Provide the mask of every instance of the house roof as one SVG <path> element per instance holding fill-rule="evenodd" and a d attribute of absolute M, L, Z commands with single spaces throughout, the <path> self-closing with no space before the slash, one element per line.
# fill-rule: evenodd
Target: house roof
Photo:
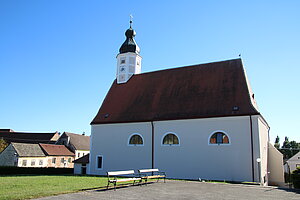
<path fill-rule="evenodd" d="M 40 144 L 41 148 L 42 148 L 46 155 L 51 156 L 73 156 L 76 155 L 67 148 L 63 145 L 44 144 Z"/>
<path fill-rule="evenodd" d="M 63 137 L 65 135 L 69 137 L 70 137 L 70 144 L 72 144 L 76 150 L 89 150 L 90 148 L 90 136 L 87 136 L 73 133 L 65 132 L 64 133 L 62 136 Z"/>
<path fill-rule="evenodd" d="M 34 144 L 18 143 L 11 143 L 11 144 L 16 151 L 18 155 L 18 156 L 23 157 L 44 157 L 45 155 L 44 153 L 38 144 Z"/>
<path fill-rule="evenodd" d="M 85 155 L 73 161 L 74 163 L 78 163 L 85 164 L 89 163 L 89 155 L 91 154 L 86 154 L 88 155 Z"/>
<path fill-rule="evenodd" d="M 255 104 L 254 97 L 251 93 L 251 89 L 248 83 L 241 59 L 234 59 L 225 61 L 189 66 L 133 75 L 127 83 L 123 84 L 118 84 L 114 81 L 97 114 L 91 123 L 92 124 L 118 123 L 169 120 L 232 116 L 237 116 L 255 114 L 259 114 Z"/>
<path fill-rule="evenodd" d="M 21 132 L 5 131 L 1 131 L 0 129 L 0 138 L 2 138 L 9 143 L 11 142 L 24 143 L 53 143 L 59 138 L 59 134 L 58 132 L 50 133 L 37 133 Z"/>
<path fill-rule="evenodd" d="M 300 163 L 300 151 L 293 156 L 286 161 L 299 161 Z"/>

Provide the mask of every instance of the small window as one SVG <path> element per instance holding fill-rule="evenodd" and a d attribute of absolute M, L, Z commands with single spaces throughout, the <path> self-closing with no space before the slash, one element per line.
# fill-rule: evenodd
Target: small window
<path fill-rule="evenodd" d="M 68 162 L 71 163 L 71 158 L 68 158 Z"/>
<path fill-rule="evenodd" d="M 56 158 L 52 158 L 52 163 L 55 164 L 56 162 Z"/>
<path fill-rule="evenodd" d="M 225 133 L 221 132 L 218 132 L 214 133 L 210 138 L 210 142 L 208 143 L 213 144 L 229 144 L 229 139 L 227 135 Z"/>
<path fill-rule="evenodd" d="M 23 160 L 22 162 L 22 166 L 27 166 L 27 160 Z"/>
<path fill-rule="evenodd" d="M 43 160 L 39 160 L 39 165 L 43 165 Z"/>
<path fill-rule="evenodd" d="M 102 169 L 103 165 L 103 157 L 101 156 L 97 156 L 97 167 L 98 169 Z"/>
<path fill-rule="evenodd" d="M 125 59 L 121 59 L 121 64 L 125 64 Z"/>
<path fill-rule="evenodd" d="M 31 166 L 35 166 L 35 160 L 31 160 Z"/>
<path fill-rule="evenodd" d="M 163 145 L 179 145 L 179 140 L 177 136 L 174 134 L 170 133 L 166 135 L 163 140 Z"/>
<path fill-rule="evenodd" d="M 136 134 L 130 137 L 130 139 L 129 144 L 132 145 L 143 145 L 143 140 L 141 136 L 137 134 Z"/>
<path fill-rule="evenodd" d="M 64 158 L 61 158 L 61 163 L 64 163 Z"/>

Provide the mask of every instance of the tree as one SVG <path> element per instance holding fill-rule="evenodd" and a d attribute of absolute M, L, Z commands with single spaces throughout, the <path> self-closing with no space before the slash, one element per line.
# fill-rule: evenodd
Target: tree
<path fill-rule="evenodd" d="M 282 154 L 283 154 L 284 158 L 284 159 L 288 159 L 295 155 L 295 154 L 299 152 L 300 148 L 300 144 L 295 141 L 292 141 L 290 142 L 287 136 L 286 136 L 282 146 L 281 149 L 279 149 Z"/>
<path fill-rule="evenodd" d="M 4 139 L 2 138 L 0 138 L 0 154 L 8 145 Z"/>
<path fill-rule="evenodd" d="M 275 140 L 274 147 L 277 149 L 281 148 L 280 147 L 280 139 L 278 135 L 277 136 Z"/>

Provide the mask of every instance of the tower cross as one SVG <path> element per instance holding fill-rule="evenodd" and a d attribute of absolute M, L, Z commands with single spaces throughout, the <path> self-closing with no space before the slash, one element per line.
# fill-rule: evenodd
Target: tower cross
<path fill-rule="evenodd" d="M 130 15 L 130 28 L 133 28 L 131 27 L 132 25 L 132 21 L 133 17 L 131 13 Z"/>

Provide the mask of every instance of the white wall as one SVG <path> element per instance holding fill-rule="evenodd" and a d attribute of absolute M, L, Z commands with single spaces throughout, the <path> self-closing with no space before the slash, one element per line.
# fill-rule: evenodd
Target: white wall
<path fill-rule="evenodd" d="M 18 167 L 46 167 L 48 163 L 48 161 L 46 157 L 19 157 L 18 160 Z M 23 166 L 23 162 L 25 159 L 27 163 L 26 166 Z M 42 163 L 39 162 L 42 161 Z"/>
<path fill-rule="evenodd" d="M 155 122 L 155 149 L 155 167 L 167 172 L 167 177 L 178 178 L 219 180 L 238 181 L 252 181 L 251 149 L 250 136 L 250 129 L 249 116 L 247 117 L 235 117 L 217 118 L 201 119 L 187 120 L 167 121 Z M 221 131 L 227 134 L 231 144 L 217 145 L 213 145 L 209 144 L 209 138 L 214 131 Z M 162 146 L 162 136 L 167 132 L 174 132 L 179 136 L 180 142 L 180 146 Z"/>
<path fill-rule="evenodd" d="M 271 143 L 269 143 L 268 147 L 268 163 L 269 181 L 269 185 L 273 185 L 284 186 L 284 176 L 283 161 L 283 157 L 282 153 L 277 150 Z"/>
<path fill-rule="evenodd" d="M 82 174 L 82 164 L 80 163 L 74 163 L 74 174 Z M 89 174 L 90 174 L 89 171 L 89 164 L 86 164 L 86 173 Z"/>
<path fill-rule="evenodd" d="M 268 181 L 268 165 L 267 167 L 268 159 L 268 154 L 269 132 L 269 128 L 268 126 L 260 116 L 252 116 L 253 131 L 254 151 L 254 163 L 255 171 L 254 169 L 255 175 L 255 181 L 257 182 L 261 182 L 261 184 L 266 185 L 267 185 Z M 260 157 L 261 162 L 257 162 L 258 157 L 259 159 Z"/>
<path fill-rule="evenodd" d="M 75 150 L 75 160 L 79 158 L 84 156 L 85 155 L 86 155 L 91 151 L 87 150 Z"/>
<path fill-rule="evenodd" d="M 297 166 L 300 167 L 300 152 L 299 152 L 296 154 L 291 158 L 287 161 L 289 169 L 290 169 L 290 173 L 291 173 L 298 168 L 297 167 Z"/>
<path fill-rule="evenodd" d="M 74 163 L 74 174 L 81 174 L 81 166 L 83 166 L 79 163 Z"/>
<path fill-rule="evenodd" d="M 133 123 L 127 124 L 92 125 L 91 135 L 90 160 L 89 164 L 90 168 L 90 174 L 106 175 L 107 171 L 127 170 L 134 169 L 147 168 L 151 168 L 151 123 Z M 143 146 L 128 146 L 129 138 L 133 133 L 139 133 L 143 138 L 144 142 Z M 96 160 L 98 155 L 103 156 L 103 169 L 97 169 L 96 164 Z"/>
<path fill-rule="evenodd" d="M 259 120 L 259 116 L 253 116 L 252 119 L 253 144 L 254 148 L 252 158 L 250 120 L 250 116 L 241 116 L 239 117 L 229 117 L 201 119 L 166 121 L 153 122 L 154 126 L 155 139 L 154 143 L 155 147 L 154 152 L 154 167 L 166 172 L 168 177 L 172 178 L 221 180 L 234 181 L 253 181 L 253 171 L 256 182 L 258 179 L 258 165 L 256 158 L 262 158 L 261 169 L 262 178 L 267 172 L 267 149 L 265 146 L 268 140 L 268 127 Z M 106 124 L 98 125 L 92 125 L 91 138 L 90 167 L 90 174 L 98 174 L 105 175 L 107 171 L 151 168 L 152 164 L 152 149 L 151 145 L 152 131 L 151 122 L 143 123 Z M 217 145 L 213 145 L 209 144 L 209 137 L 216 131 L 221 131 L 227 134 L 231 144 Z M 176 134 L 179 138 L 180 144 L 176 146 L 166 146 L 162 145 L 163 136 L 169 132 Z M 144 139 L 144 146 L 128 146 L 129 136 L 134 133 L 139 133 Z M 98 155 L 103 156 L 103 169 L 96 169 L 96 159 Z M 259 137 L 259 130 L 263 135 Z M 252 163 L 254 168 L 252 170 Z"/>

